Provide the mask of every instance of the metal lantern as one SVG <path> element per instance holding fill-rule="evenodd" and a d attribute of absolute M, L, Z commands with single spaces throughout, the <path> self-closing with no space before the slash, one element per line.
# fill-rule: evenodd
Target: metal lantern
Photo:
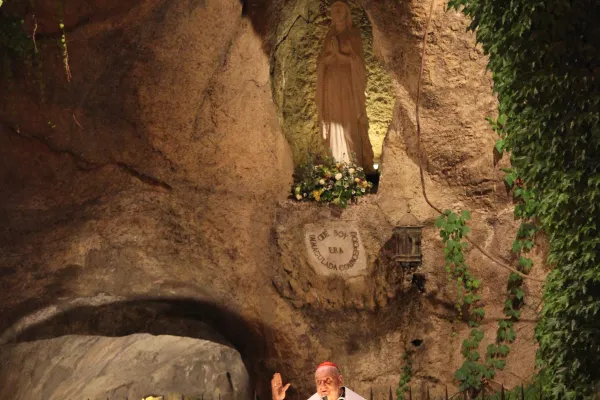
<path fill-rule="evenodd" d="M 409 212 L 402 217 L 395 228 L 392 238 L 393 240 L 393 260 L 405 268 L 415 268 L 420 266 L 422 262 L 421 246 L 422 230 L 423 226 L 417 218 Z"/>

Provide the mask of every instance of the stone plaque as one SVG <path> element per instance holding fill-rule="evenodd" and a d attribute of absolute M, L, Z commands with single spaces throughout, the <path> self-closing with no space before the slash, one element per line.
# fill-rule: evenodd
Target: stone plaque
<path fill-rule="evenodd" d="M 356 226 L 350 223 L 344 222 L 331 222 L 323 224 L 305 224 L 305 240 L 308 258 L 309 261 L 317 273 L 324 275 L 340 274 L 346 276 L 356 276 L 365 274 L 367 265 L 363 243 L 358 230 Z"/>

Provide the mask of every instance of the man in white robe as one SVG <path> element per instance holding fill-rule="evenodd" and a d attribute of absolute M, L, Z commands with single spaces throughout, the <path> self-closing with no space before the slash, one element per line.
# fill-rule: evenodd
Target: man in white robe
<path fill-rule="evenodd" d="M 339 367 L 333 363 L 329 362 L 324 362 L 318 366 L 315 375 L 315 380 L 317 392 L 307 400 L 366 400 L 348 388 L 343 385 L 343 379 Z M 289 387 L 290 383 L 283 385 L 280 373 L 275 373 L 271 382 L 272 388 L 272 400 L 285 400 L 285 393 Z"/>

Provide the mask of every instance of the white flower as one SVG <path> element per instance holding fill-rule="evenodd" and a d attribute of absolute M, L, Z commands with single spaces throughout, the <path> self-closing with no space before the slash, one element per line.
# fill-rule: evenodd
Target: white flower
<path fill-rule="evenodd" d="M 354 174 L 355 170 L 354 168 L 350 168 L 349 171 L 350 174 Z"/>
<path fill-rule="evenodd" d="M 338 173 L 335 175 L 335 179 L 338 180 L 342 178 L 342 174 L 341 173 Z"/>
<path fill-rule="evenodd" d="M 323 179 L 322 179 L 318 182 L 322 185 L 326 184 L 325 183 L 325 180 Z"/>
<path fill-rule="evenodd" d="M 307 197 L 307 193 L 303 193 L 303 196 L 306 197 Z M 363 190 L 364 192 L 364 189 Z"/>
<path fill-rule="evenodd" d="M 355 195 L 356 193 L 355 189 L 354 191 L 353 189 L 352 194 Z"/>
<path fill-rule="evenodd" d="M 296 194 L 296 199 L 298 200 L 302 200 L 302 195 L 298 194 Z"/>
<path fill-rule="evenodd" d="M 361 192 L 363 192 L 364 194 L 365 190 L 364 188 L 363 188 L 361 188 Z"/>
<path fill-rule="evenodd" d="M 344 188 L 348 188 L 349 187 L 348 184 L 344 184 Z"/>

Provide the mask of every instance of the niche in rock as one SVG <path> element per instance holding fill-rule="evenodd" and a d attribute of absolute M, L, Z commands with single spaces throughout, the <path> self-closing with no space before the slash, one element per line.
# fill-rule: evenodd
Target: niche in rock
<path fill-rule="evenodd" d="M 317 59 L 330 26 L 329 7 L 330 3 L 318 0 L 301 0 L 289 5 L 282 10 L 282 23 L 278 26 L 277 40 L 272 52 L 272 87 L 274 100 L 277 105 L 280 123 L 292 150 L 295 166 L 299 165 L 310 159 L 311 155 L 324 156 L 326 152 L 317 122 L 317 107 L 315 102 L 317 81 Z M 373 148 L 375 163 L 379 163 L 384 139 L 392 119 L 395 99 L 391 77 L 374 55 L 372 26 L 363 8 L 354 2 L 348 2 L 352 13 L 352 26 L 360 28 L 364 53 L 367 79 L 366 96 L 366 105 L 369 124 L 369 138 Z"/>

